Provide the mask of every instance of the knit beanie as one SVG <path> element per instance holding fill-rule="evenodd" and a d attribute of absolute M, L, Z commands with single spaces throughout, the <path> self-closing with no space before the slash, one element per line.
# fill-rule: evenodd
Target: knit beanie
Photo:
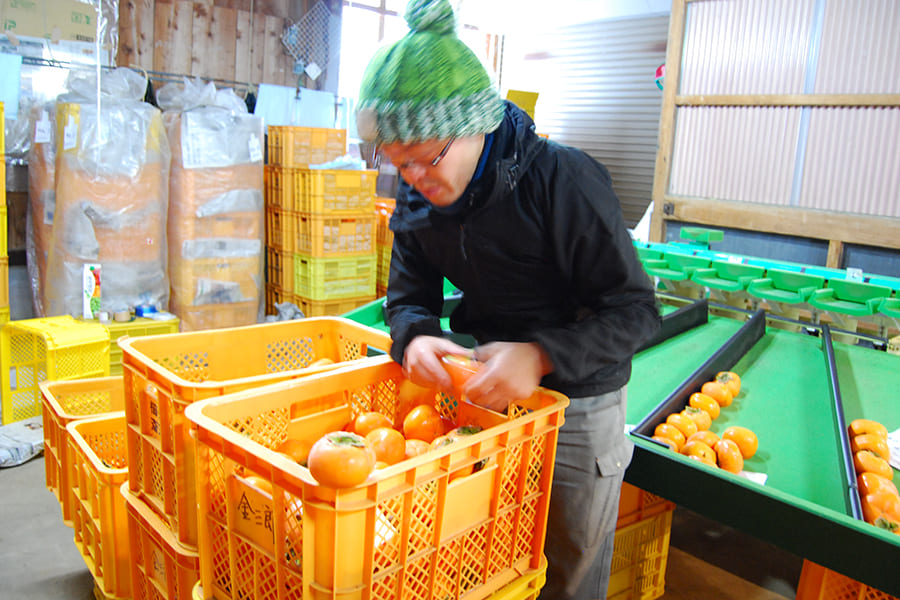
<path fill-rule="evenodd" d="M 405 15 L 410 30 L 400 41 L 378 50 L 368 64 L 362 80 L 357 111 L 357 130 L 362 140 L 379 144 L 399 142 L 408 143 L 475 135 L 494 131 L 500 124 L 504 110 L 502 100 L 478 58 L 457 36 L 455 16 L 448 0 L 410 0 Z"/>

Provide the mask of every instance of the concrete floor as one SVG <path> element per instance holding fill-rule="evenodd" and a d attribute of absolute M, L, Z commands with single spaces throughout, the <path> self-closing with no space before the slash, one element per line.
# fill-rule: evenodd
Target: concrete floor
<path fill-rule="evenodd" d="M 44 459 L 42 455 L 20 466 L 0 470 L 0 598 L 38 600 L 88 600 L 93 598 L 93 580 L 73 542 L 72 530 L 63 524 L 59 504 L 51 492 L 45 488 Z M 680 508 L 674 512 L 666 575 L 666 589 L 662 600 L 781 600 L 794 598 L 802 564 L 802 559 Z"/>

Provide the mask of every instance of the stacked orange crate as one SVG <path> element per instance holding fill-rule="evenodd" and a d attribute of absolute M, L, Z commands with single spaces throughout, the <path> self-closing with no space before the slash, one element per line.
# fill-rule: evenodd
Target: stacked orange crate
<path fill-rule="evenodd" d="M 347 133 L 343 130 L 297 127 L 270 127 L 268 141 L 269 164 L 266 169 L 267 301 L 267 312 L 274 313 L 277 302 L 293 302 L 308 316 L 327 316 L 341 314 L 375 299 L 375 219 L 374 204 L 376 171 L 309 168 L 343 156 Z"/>

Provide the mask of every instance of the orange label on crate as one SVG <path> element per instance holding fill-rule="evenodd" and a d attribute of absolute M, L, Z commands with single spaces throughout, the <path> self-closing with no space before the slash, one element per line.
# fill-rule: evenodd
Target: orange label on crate
<path fill-rule="evenodd" d="M 270 547 L 274 542 L 273 501 L 269 491 L 271 487 L 268 483 L 256 477 L 245 478 L 234 476 L 229 479 L 230 492 L 229 497 L 234 504 L 236 520 L 236 529 L 241 535 L 245 536 L 261 546 Z M 265 486 L 265 491 L 259 488 Z"/>
<path fill-rule="evenodd" d="M 153 547 L 152 552 L 150 570 L 150 574 L 165 590 L 167 581 L 166 572 L 166 565 L 165 556 L 159 548 Z"/>
<path fill-rule="evenodd" d="M 160 412 L 158 392 L 157 388 L 151 384 L 147 384 L 144 390 L 148 408 L 148 424 L 147 433 L 151 434 L 159 440 L 161 433 Z"/>

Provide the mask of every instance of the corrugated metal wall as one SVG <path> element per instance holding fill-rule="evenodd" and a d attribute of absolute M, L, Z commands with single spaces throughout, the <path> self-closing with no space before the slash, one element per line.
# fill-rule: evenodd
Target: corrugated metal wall
<path fill-rule="evenodd" d="M 654 81 L 656 67 L 664 63 L 668 30 L 668 16 L 650 16 L 579 24 L 537 34 L 525 40 L 509 40 L 504 53 L 502 87 L 540 92 L 535 115 L 538 132 L 549 134 L 551 139 L 580 148 L 605 165 L 611 173 L 627 224 L 632 227 L 640 220 L 651 199 L 662 95 Z"/>
<path fill-rule="evenodd" d="M 853 100 L 824 98 L 807 106 L 766 106 L 750 97 L 743 99 L 747 106 L 678 106 L 675 117 L 675 132 L 668 194 L 760 203 L 900 218 L 900 153 L 896 152 L 900 131 L 900 109 L 896 106 L 854 106 Z M 900 3 L 895 0 L 756 0 L 747 3 L 729 0 L 705 0 L 688 3 L 679 96 L 785 94 L 900 94 Z"/>

